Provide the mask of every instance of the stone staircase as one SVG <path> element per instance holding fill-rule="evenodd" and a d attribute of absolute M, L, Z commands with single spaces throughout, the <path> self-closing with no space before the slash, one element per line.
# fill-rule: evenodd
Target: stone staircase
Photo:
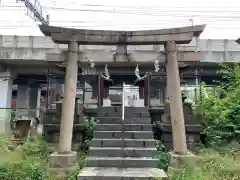
<path fill-rule="evenodd" d="M 79 180 L 99 180 L 97 179 L 106 180 L 130 180 L 132 179 L 137 180 L 156 179 L 156 177 L 162 179 L 166 177 L 164 171 L 156 168 L 156 164 L 158 160 L 153 158 L 156 154 L 155 141 L 153 138 L 152 126 L 148 108 L 142 107 L 139 108 L 135 107 L 129 107 L 125 109 L 125 119 L 123 122 L 121 119 L 122 112 L 121 107 L 104 107 L 99 110 L 98 119 L 100 122 L 97 126 L 96 130 L 94 133 L 94 138 L 91 145 L 86 167 L 79 173 Z"/>

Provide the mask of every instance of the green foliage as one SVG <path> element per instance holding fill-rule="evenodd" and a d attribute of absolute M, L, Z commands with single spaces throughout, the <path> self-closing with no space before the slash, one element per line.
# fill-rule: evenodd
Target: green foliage
<path fill-rule="evenodd" d="M 0 139 L 0 151 L 5 153 L 0 153 L 0 179 L 3 180 L 45 180 L 48 176 L 47 172 L 47 168 L 45 160 L 43 157 L 43 155 L 47 154 L 46 149 L 42 148 L 44 143 L 38 138 L 32 139 L 27 140 L 26 144 L 24 146 L 20 146 L 16 147 L 7 137 L 2 136 Z"/>
<path fill-rule="evenodd" d="M 95 128 L 96 128 L 96 126 L 99 122 L 98 120 L 93 117 L 89 118 L 85 117 L 84 120 L 84 138 L 83 142 L 84 141 L 79 148 L 79 150 L 80 152 L 85 154 L 86 155 L 88 153 L 89 147 L 91 143 L 91 141 L 93 137 Z"/>
<path fill-rule="evenodd" d="M 168 170 L 169 164 L 169 160 L 170 156 L 168 152 L 160 151 L 158 151 L 157 155 L 158 156 L 154 157 L 158 159 L 157 167 L 160 169 L 162 169 L 166 172 Z"/>
<path fill-rule="evenodd" d="M 172 180 L 239 180 L 240 178 L 240 170 L 239 172 L 240 166 L 240 158 L 239 150 L 237 151 L 232 152 L 229 148 L 224 151 L 218 151 L 211 149 L 206 149 L 204 150 L 203 150 L 198 154 L 201 158 L 200 162 L 193 167 L 186 167 L 182 172 L 175 174 L 172 178 Z"/>
<path fill-rule="evenodd" d="M 26 157 L 37 155 L 42 158 L 47 158 L 49 154 L 50 151 L 48 147 L 43 138 L 39 136 L 40 137 L 29 137 L 27 141 L 23 144 L 22 148 L 23 152 Z"/>
<path fill-rule="evenodd" d="M 206 88 L 205 84 L 201 86 L 202 92 L 200 100 L 196 105 L 196 112 L 198 119 L 200 119 L 203 125 L 204 130 L 203 132 L 206 136 L 206 142 L 212 145 L 217 145 L 240 139 L 240 64 L 235 64 L 231 66 L 225 64 L 221 64 L 221 69 L 219 72 L 226 81 L 220 84 L 216 85 L 216 90 L 217 94 L 208 94 L 204 93 Z"/>
<path fill-rule="evenodd" d="M 85 124 L 84 128 L 86 136 L 85 137 L 85 148 L 86 152 L 79 152 L 78 157 L 78 163 L 75 169 L 66 176 L 68 177 L 50 175 L 49 168 L 48 170 L 49 158 L 50 150 L 45 142 L 42 137 L 32 137 L 28 138 L 26 142 L 21 146 L 16 146 L 12 143 L 10 139 L 4 136 L 0 136 L 0 180 L 76 180 L 79 172 L 85 165 L 85 158 L 88 147 L 86 149 L 86 142 L 90 142 L 90 141 L 93 136 L 93 132 L 95 128 L 98 121 L 93 118 L 85 119 Z"/>
<path fill-rule="evenodd" d="M 75 168 L 71 173 L 69 173 L 66 179 L 67 180 L 77 180 L 78 179 L 78 175 L 80 171 L 80 168 L 79 167 Z"/>
<path fill-rule="evenodd" d="M 84 121 L 84 125 L 85 139 L 87 139 L 91 140 L 93 137 L 93 133 L 96 127 L 96 126 L 99 122 L 98 120 L 93 117 L 89 118 L 86 118 L 85 116 Z"/>

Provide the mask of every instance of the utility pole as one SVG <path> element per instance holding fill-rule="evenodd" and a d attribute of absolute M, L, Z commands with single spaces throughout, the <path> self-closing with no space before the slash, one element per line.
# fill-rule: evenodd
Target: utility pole
<path fill-rule="evenodd" d="M 16 0 L 17 4 L 19 2 L 23 2 L 28 11 L 27 14 L 30 17 L 35 21 L 37 21 L 41 23 L 42 24 L 49 25 L 49 15 L 46 15 L 46 17 L 43 16 L 43 12 L 42 7 L 39 1 L 40 0 Z"/>

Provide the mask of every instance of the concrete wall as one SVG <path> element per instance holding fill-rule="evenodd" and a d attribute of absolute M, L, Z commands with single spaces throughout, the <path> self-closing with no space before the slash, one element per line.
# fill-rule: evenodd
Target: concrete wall
<path fill-rule="evenodd" d="M 60 45 L 53 43 L 49 37 L 39 36 L 34 37 L 32 36 L 0 36 L 0 60 L 6 59 L 29 60 L 38 60 L 43 61 L 45 58 L 45 54 L 49 52 L 60 52 L 68 47 L 65 45 Z M 198 41 L 198 47 L 202 54 L 201 61 L 206 62 L 231 62 L 240 61 L 240 46 L 233 40 L 226 40 L 228 39 L 221 40 L 217 40 L 203 39 Z M 93 53 L 107 52 L 111 53 L 115 52 L 116 48 L 115 46 L 102 46 L 88 45 L 84 45 L 79 47 L 83 51 L 93 52 Z M 150 53 L 163 51 L 163 46 L 149 45 L 151 46 L 128 46 L 128 51 L 141 52 L 146 52 Z M 186 51 L 192 51 L 196 49 L 196 42 L 194 39 L 190 44 L 186 45 L 181 45 L 181 50 Z M 144 58 L 146 61 L 150 61 L 145 55 Z"/>

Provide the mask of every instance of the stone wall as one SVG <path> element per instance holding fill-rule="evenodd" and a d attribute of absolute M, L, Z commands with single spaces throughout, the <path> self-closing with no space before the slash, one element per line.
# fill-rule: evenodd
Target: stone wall
<path fill-rule="evenodd" d="M 47 142 L 55 147 L 56 147 L 57 144 L 59 139 L 60 131 L 61 114 L 62 102 L 60 101 L 61 102 L 56 102 L 56 106 L 51 109 L 46 110 L 43 117 L 43 133 L 45 138 Z M 78 150 L 77 149 L 82 141 L 83 141 L 84 129 L 83 122 L 84 124 L 84 117 L 95 117 L 97 113 L 96 114 L 96 109 L 88 110 L 83 110 L 83 108 L 81 104 L 80 103 L 76 103 L 74 120 L 73 131 L 73 137 L 72 141 L 73 147 L 74 150 Z"/>
<path fill-rule="evenodd" d="M 201 126 L 200 124 L 197 120 L 194 114 L 190 103 L 183 103 L 184 116 L 185 120 L 186 139 L 187 141 L 188 149 L 193 150 L 200 145 L 201 141 L 200 138 Z M 171 125 L 170 106 L 167 102 L 164 108 L 164 109 L 164 114 L 163 114 L 159 125 L 158 126 L 157 135 L 156 139 L 157 138 L 162 141 L 166 149 L 169 150 L 173 149 L 172 127 Z"/>

